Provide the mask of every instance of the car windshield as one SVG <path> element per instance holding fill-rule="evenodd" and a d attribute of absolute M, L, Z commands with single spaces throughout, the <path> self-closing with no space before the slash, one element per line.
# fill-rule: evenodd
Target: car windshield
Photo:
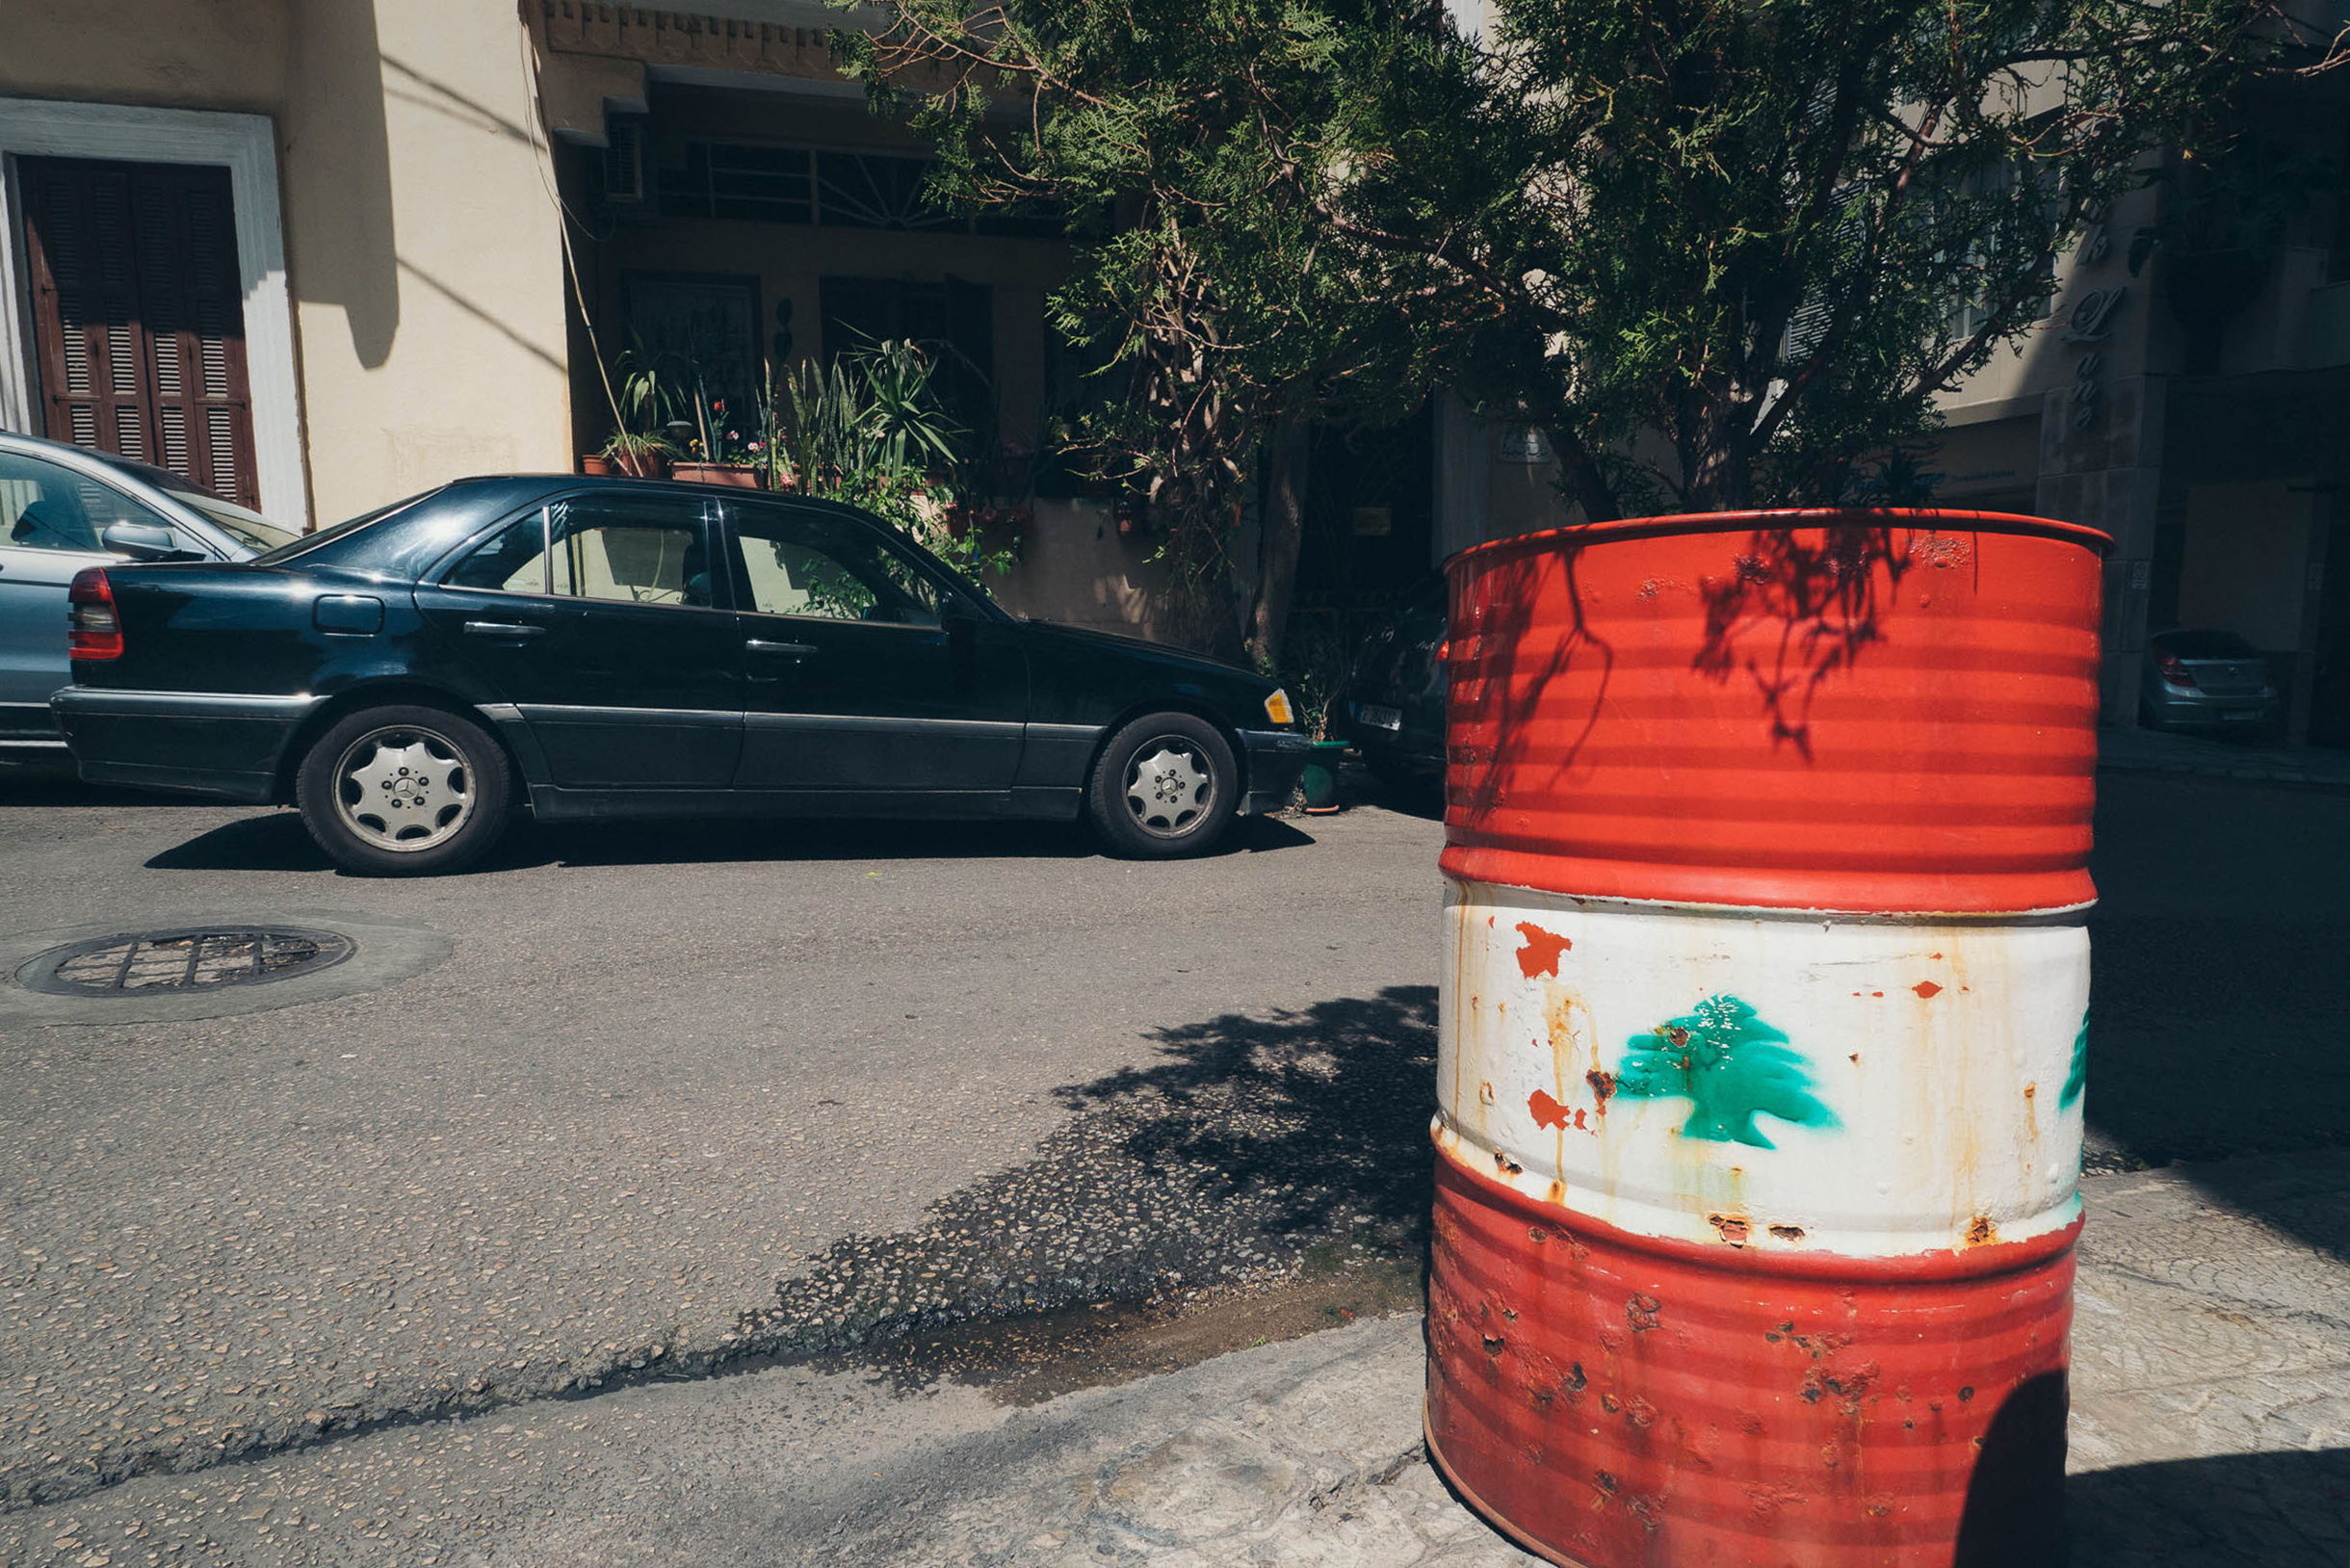
<path fill-rule="evenodd" d="M 171 486 L 166 492 L 253 551 L 267 552 L 297 541 L 300 536 L 241 508 L 235 507 L 208 495 Z"/>
<path fill-rule="evenodd" d="M 2182 659 L 2241 659 L 2258 657 L 2257 650 L 2236 633 L 2217 630 L 2180 630 L 2159 634 L 2152 640 L 2158 647 Z"/>
<path fill-rule="evenodd" d="M 274 565 L 300 556 L 329 540 L 339 538 L 400 513 L 439 491 L 443 486 L 437 487 L 398 501 L 311 534 L 296 536 L 255 558 L 253 563 L 259 565 Z"/>

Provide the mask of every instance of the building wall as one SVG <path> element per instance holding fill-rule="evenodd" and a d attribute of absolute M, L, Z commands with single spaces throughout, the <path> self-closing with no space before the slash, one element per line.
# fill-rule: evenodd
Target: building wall
<path fill-rule="evenodd" d="M 568 467 L 570 446 L 561 261 L 554 204 L 539 172 L 518 21 L 508 8 L 461 0 L 14 0 L 0 59 L 0 94 L 85 103 L 267 115 L 274 130 L 285 277 L 291 298 L 307 494 L 262 494 L 263 509 L 288 522 L 329 522 L 467 472 Z"/>

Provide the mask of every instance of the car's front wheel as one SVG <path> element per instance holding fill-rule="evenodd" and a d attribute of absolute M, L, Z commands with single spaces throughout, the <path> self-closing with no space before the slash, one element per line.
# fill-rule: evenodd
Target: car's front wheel
<path fill-rule="evenodd" d="M 1230 746 L 1214 726 L 1192 715 L 1173 712 L 1146 716 L 1120 728 L 1098 758 L 1086 796 L 1087 817 L 1095 831 L 1113 851 L 1135 858 L 1166 858 L 1203 853 L 1220 838 L 1238 806 L 1238 771 Z"/>
<path fill-rule="evenodd" d="M 453 871 L 470 863 L 490 848 L 505 828 L 511 786 L 503 751 L 481 726 L 453 712 L 422 706 L 388 706 L 353 712 L 329 728 L 306 752 L 297 776 L 297 803 L 309 833 L 328 855 L 347 869 L 372 875 L 411 875 Z"/>

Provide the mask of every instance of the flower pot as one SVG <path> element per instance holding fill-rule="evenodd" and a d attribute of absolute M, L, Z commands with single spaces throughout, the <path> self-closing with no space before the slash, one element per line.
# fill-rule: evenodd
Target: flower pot
<path fill-rule="evenodd" d="M 1815 1568 L 1952 1560 L 1961 1529 L 2002 1565 L 2058 1561 L 2088 980 L 2087 929 L 2103 535 L 2061 522 L 1986 514 L 1879 511 L 1758 513 L 1606 522 L 1475 547 L 1449 562 L 1449 790 L 1425 1423 L 1432 1457 L 1470 1501 L 1544 1556 L 1599 1567 L 1797 1559 Z"/>
<path fill-rule="evenodd" d="M 636 454 L 616 454 L 610 458 L 614 472 L 631 477 L 653 480 L 665 478 L 669 470 L 669 460 L 666 453 L 659 450 L 649 450 Z"/>
<path fill-rule="evenodd" d="M 1339 794 L 1338 771 L 1349 743 L 1343 741 L 1313 742 L 1300 782 L 1308 814 L 1331 814 L 1345 809 Z"/>
<path fill-rule="evenodd" d="M 669 468 L 669 478 L 682 482 L 747 488 L 761 488 L 758 470 L 746 464 L 697 462 L 675 462 Z"/>
<path fill-rule="evenodd" d="M 595 477 L 609 476 L 615 471 L 610 459 L 601 454 L 584 454 L 579 458 L 579 471 L 582 475 Z"/>

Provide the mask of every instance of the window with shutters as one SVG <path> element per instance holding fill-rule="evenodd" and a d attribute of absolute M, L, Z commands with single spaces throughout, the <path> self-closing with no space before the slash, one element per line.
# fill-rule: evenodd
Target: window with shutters
<path fill-rule="evenodd" d="M 34 319 L 35 369 L 49 437 L 155 463 L 222 497 L 251 509 L 260 506 L 228 171 L 215 167 L 25 158 L 18 161 Z"/>

